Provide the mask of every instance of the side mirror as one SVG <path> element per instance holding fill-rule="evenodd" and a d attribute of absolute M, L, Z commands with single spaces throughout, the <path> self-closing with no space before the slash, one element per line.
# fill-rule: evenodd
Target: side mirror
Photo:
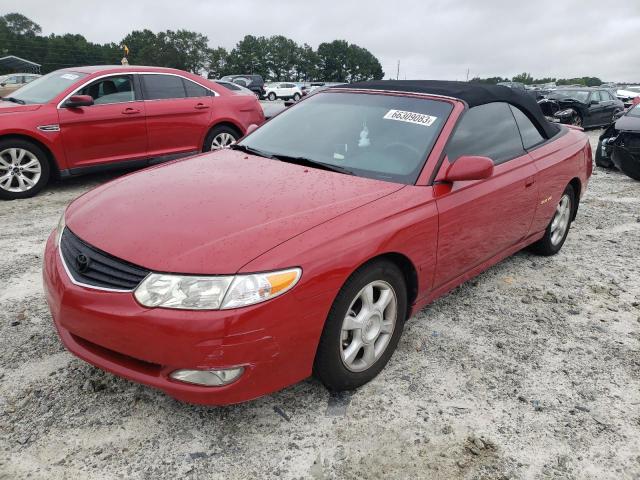
<path fill-rule="evenodd" d="M 461 156 L 447 169 L 444 180 L 448 182 L 465 181 L 480 180 L 488 178 L 493 174 L 494 164 L 491 158 L 479 156 Z"/>
<path fill-rule="evenodd" d="M 6 86 L 6 82 L 2 82 L 4 83 L 0 83 L 0 87 L 5 87 Z"/>
<path fill-rule="evenodd" d="M 81 107 L 90 106 L 94 104 L 93 98 L 89 95 L 72 95 L 64 104 L 63 106 L 69 108 L 76 108 Z"/>
<path fill-rule="evenodd" d="M 246 135 L 248 135 L 254 131 L 258 128 L 258 125 L 254 124 L 252 124 L 247 128 Z"/>

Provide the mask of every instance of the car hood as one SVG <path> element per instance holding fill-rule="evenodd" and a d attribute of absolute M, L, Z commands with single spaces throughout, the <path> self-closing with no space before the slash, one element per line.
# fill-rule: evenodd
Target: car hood
<path fill-rule="evenodd" d="M 22 105 L 7 101 L 0 101 L 0 114 L 19 113 L 35 111 L 41 108 L 43 106 L 39 104 L 32 104 Z"/>
<path fill-rule="evenodd" d="M 618 119 L 615 124 L 615 128 L 620 131 L 624 131 L 640 133 L 640 117 L 637 117 L 626 115 Z"/>
<path fill-rule="evenodd" d="M 155 271 L 198 274 L 233 274 L 251 260 L 304 231 L 400 189 L 403 185 L 341 174 L 267 159 L 231 150 L 224 150 L 174 162 L 125 176 L 92 190 L 72 203 L 66 214 L 67 226 L 84 241 L 116 257 Z"/>

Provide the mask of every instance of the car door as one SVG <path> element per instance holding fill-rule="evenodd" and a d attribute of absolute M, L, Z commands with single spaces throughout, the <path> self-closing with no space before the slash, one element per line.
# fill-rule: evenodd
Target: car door
<path fill-rule="evenodd" d="M 609 123 L 613 120 L 613 116 L 615 109 L 615 102 L 613 98 L 609 92 L 605 90 L 601 90 L 600 93 L 601 101 L 603 108 L 603 116 L 600 122 L 604 125 Z"/>
<path fill-rule="evenodd" d="M 212 108 L 213 92 L 194 82 L 178 75 L 170 74 L 146 74 L 140 74 L 145 103 L 148 138 L 148 149 L 150 157 L 161 157 L 169 155 L 201 151 L 211 115 Z"/>
<path fill-rule="evenodd" d="M 605 102 L 602 101 L 601 96 L 599 91 L 592 91 L 589 100 L 589 104 L 588 108 L 589 112 L 589 119 L 585 119 L 584 126 L 598 125 L 604 123 L 605 111 L 606 109 Z"/>
<path fill-rule="evenodd" d="M 455 182 L 447 192 L 438 196 L 436 200 L 439 214 L 438 248 L 434 287 L 437 288 L 463 275 L 468 271 L 514 246 L 527 237 L 533 218 L 538 194 L 535 182 L 536 168 L 532 159 L 525 150 L 515 119 L 508 103 L 496 102 L 474 107 L 467 111 L 459 122 L 446 147 L 446 157 L 436 179 L 441 178 L 446 169 L 462 155 L 476 155 L 489 157 L 495 162 L 494 174 L 486 180 Z"/>
<path fill-rule="evenodd" d="M 147 132 L 145 118 L 145 106 L 135 86 L 133 74 L 118 74 L 95 79 L 78 90 L 74 94 L 91 96 L 94 100 L 94 104 L 90 106 L 71 108 L 65 107 L 63 102 L 58 110 L 59 122 L 68 164 L 70 168 L 74 168 L 98 164 L 140 159 L 147 157 Z"/>

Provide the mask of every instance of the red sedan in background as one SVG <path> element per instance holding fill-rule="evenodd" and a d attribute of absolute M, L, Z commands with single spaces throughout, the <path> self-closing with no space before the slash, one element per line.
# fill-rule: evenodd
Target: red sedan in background
<path fill-rule="evenodd" d="M 239 95 L 202 77 L 175 69 L 150 67 L 93 66 L 66 69 L 53 72 L 30 83 L 0 101 L 0 199 L 15 199 L 33 196 L 45 186 L 52 175 L 63 178 L 93 171 L 123 167 L 137 167 L 228 146 L 244 135 L 251 124 L 260 125 L 265 119 L 258 99 Z"/>
<path fill-rule="evenodd" d="M 63 343 L 75 355 L 110 372 L 158 388 L 184 401 L 208 404 L 226 404 L 248 400 L 284 387 L 315 373 L 329 389 L 353 389 L 374 378 L 387 363 L 397 345 L 406 319 L 441 295 L 527 245 L 542 256 L 558 253 L 565 240 L 592 171 L 590 144 L 581 129 L 547 123 L 533 98 L 505 88 L 453 82 L 385 82 L 348 85 L 309 96 L 227 149 L 138 172 L 98 187 L 71 203 L 47 242 L 43 272 L 49 306 Z"/>

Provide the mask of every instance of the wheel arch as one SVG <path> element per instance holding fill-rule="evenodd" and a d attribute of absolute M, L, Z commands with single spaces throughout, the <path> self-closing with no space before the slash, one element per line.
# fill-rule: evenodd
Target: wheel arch
<path fill-rule="evenodd" d="M 572 221 L 576 219 L 582 188 L 582 184 L 579 178 L 575 177 L 568 183 L 573 187 L 574 193 L 574 208 L 571 219 Z"/>
<path fill-rule="evenodd" d="M 53 153 L 49 147 L 46 144 L 31 136 L 22 134 L 14 133 L 9 133 L 0 135 L 0 141 L 13 139 L 17 139 L 33 143 L 44 151 L 47 157 L 48 162 L 52 173 L 56 178 L 60 178 L 60 169 Z"/>
<path fill-rule="evenodd" d="M 206 141 L 210 133 L 216 128 L 222 126 L 230 128 L 238 133 L 238 138 L 245 136 L 244 129 L 239 124 L 229 119 L 223 119 L 225 120 L 220 120 L 210 126 L 205 135 L 202 142 L 202 148 L 206 147 Z"/>
<path fill-rule="evenodd" d="M 419 285 L 417 269 L 411 259 L 402 253 L 396 252 L 385 252 L 368 259 L 353 270 L 350 276 L 361 269 L 374 262 L 381 260 L 388 260 L 397 266 L 403 274 L 407 287 L 407 311 L 405 314 L 405 318 L 407 318 L 411 310 L 412 306 L 417 298 Z"/>

